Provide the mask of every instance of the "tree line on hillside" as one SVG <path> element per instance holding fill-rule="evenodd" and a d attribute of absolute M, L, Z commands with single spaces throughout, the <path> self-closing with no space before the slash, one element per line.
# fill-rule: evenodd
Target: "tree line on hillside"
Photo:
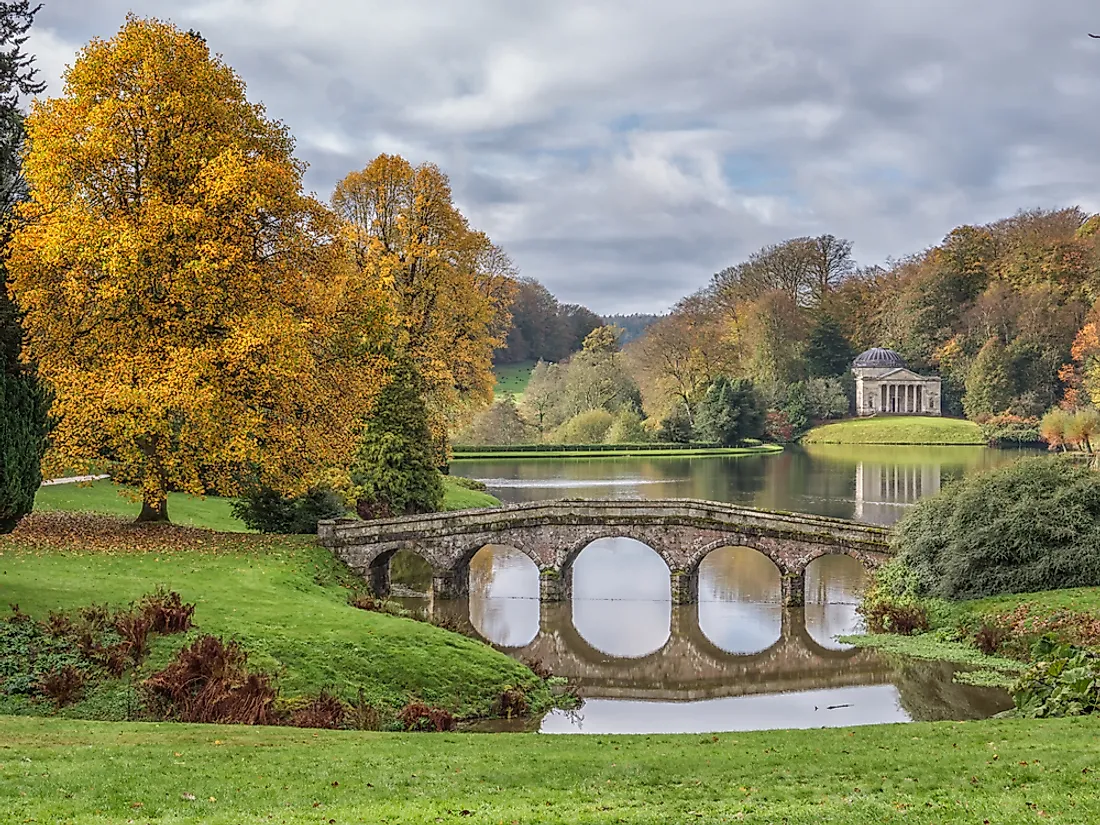
<path fill-rule="evenodd" d="M 539 440 L 575 438 L 575 430 L 562 425 L 579 414 L 602 424 L 623 414 L 624 403 L 642 424 L 631 435 L 671 439 L 700 438 L 699 409 L 720 380 L 750 387 L 764 413 L 764 438 L 791 439 L 815 423 L 848 414 L 855 390 L 850 366 L 855 354 L 878 345 L 898 350 L 913 370 L 942 376 L 944 412 L 978 421 L 991 443 L 1033 443 L 1043 439 L 1053 446 L 1092 450 L 1100 424 L 1100 219 L 1075 208 L 1029 210 L 985 225 L 956 227 L 936 246 L 882 266 L 860 268 L 854 260 L 851 242 L 831 235 L 797 238 L 767 246 L 715 274 L 705 288 L 679 301 L 670 313 L 657 319 L 604 366 L 605 375 L 614 364 L 616 393 L 605 401 L 574 388 L 592 379 L 590 363 L 578 356 L 556 367 L 540 366 L 516 411 L 523 432 L 513 427 L 503 437 Z M 473 427 L 459 438 L 489 437 L 485 427 Z"/>
<path fill-rule="evenodd" d="M 46 471 L 105 472 L 140 492 L 143 521 L 167 520 L 167 492 L 256 496 L 256 513 L 286 509 L 307 492 L 323 505 L 326 494 L 374 515 L 438 509 L 448 435 L 493 398 L 492 357 L 511 327 L 510 307 L 518 289 L 513 262 L 455 208 L 447 178 L 437 167 L 382 154 L 339 182 L 328 204 L 306 194 L 290 131 L 247 98 L 244 81 L 209 49 L 201 34 L 130 14 L 115 38 L 91 41 L 67 69 L 61 96 L 36 100 L 25 119 L 16 106 L 19 95 L 43 91 L 22 45 L 37 8 L 18 0 L 0 9 L 2 28 L 16 36 L 0 65 L 0 172 L 5 193 L 6 281 L 0 306 L 0 528 L 7 529 L 32 506 L 49 429 Z"/>

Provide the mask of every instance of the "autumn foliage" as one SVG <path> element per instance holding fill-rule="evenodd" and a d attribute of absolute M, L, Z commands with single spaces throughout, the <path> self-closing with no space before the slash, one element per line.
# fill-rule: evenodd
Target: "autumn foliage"
<path fill-rule="evenodd" d="M 56 392 L 53 467 L 90 467 L 106 461 L 116 479 L 141 487 L 145 519 L 165 519 L 167 490 L 234 493 L 245 468 L 280 488 L 306 484 L 324 466 L 346 463 L 355 423 L 384 379 L 385 362 L 375 351 L 388 319 L 382 293 L 349 260 L 341 224 L 327 208 L 301 191 L 302 164 L 293 157 L 293 141 L 283 125 L 266 117 L 262 106 L 247 101 L 243 81 L 196 37 L 162 22 L 131 17 L 115 38 L 90 42 L 66 73 L 64 96 L 36 102 L 26 122 L 30 145 L 23 168 L 33 193 L 9 249 L 13 292 L 25 313 L 26 353 Z"/>

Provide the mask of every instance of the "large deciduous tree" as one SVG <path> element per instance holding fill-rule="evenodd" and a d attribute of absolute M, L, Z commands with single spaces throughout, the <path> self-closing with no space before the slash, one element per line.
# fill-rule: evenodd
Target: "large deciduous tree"
<path fill-rule="evenodd" d="M 445 441 L 446 431 L 468 421 L 470 411 L 491 402 L 495 380 L 492 370 L 492 353 L 505 342 L 511 318 L 509 311 L 515 292 L 515 269 L 508 257 L 482 233 L 473 230 L 453 203 L 448 178 L 433 164 L 414 166 L 402 157 L 381 154 L 362 170 L 347 175 L 336 187 L 331 203 L 346 225 L 356 269 L 388 293 L 396 317 L 395 349 L 408 354 L 423 382 L 435 442 Z"/>
<path fill-rule="evenodd" d="M 329 211 L 301 191 L 302 165 L 292 156 L 293 142 L 284 126 L 267 118 L 262 107 L 247 101 L 244 83 L 198 36 L 162 22 L 130 16 L 114 39 L 91 41 L 66 72 L 63 96 L 35 103 L 26 124 L 31 144 L 24 161 L 32 198 L 17 209 L 22 221 L 11 243 L 12 286 L 25 315 L 28 353 L 57 394 L 54 466 L 88 467 L 107 460 L 115 478 L 141 487 L 142 520 L 167 520 L 167 491 L 234 493 L 245 470 L 282 490 L 305 485 L 321 466 L 349 461 L 350 430 L 382 380 L 374 345 L 385 320 L 374 292 L 347 263 L 339 223 Z"/>

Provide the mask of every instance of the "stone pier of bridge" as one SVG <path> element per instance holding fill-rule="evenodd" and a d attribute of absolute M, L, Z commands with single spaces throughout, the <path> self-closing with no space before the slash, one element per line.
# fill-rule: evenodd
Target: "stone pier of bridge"
<path fill-rule="evenodd" d="M 368 581 L 377 596 L 389 595 L 389 561 L 398 550 L 410 550 L 425 559 L 433 569 L 433 595 L 440 599 L 460 598 L 468 594 L 469 562 L 478 551 L 488 545 L 509 545 L 528 556 L 540 572 L 540 599 L 551 603 L 571 600 L 574 561 L 591 542 L 606 538 L 630 538 L 651 547 L 665 561 L 670 572 L 672 600 L 679 605 L 697 602 L 699 564 L 711 552 L 722 547 L 739 546 L 753 548 L 768 557 L 780 571 L 783 604 L 793 607 L 803 605 L 806 566 L 826 554 L 847 554 L 873 569 L 891 555 L 885 528 L 850 521 L 803 514 L 773 512 L 713 502 L 683 499 L 631 501 L 597 499 L 553 501 L 365 522 L 348 519 L 325 521 L 319 525 L 319 541 Z"/>

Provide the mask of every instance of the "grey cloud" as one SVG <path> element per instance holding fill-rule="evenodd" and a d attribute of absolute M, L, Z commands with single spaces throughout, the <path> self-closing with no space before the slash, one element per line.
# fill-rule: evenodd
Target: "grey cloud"
<path fill-rule="evenodd" d="M 41 13 L 32 45 L 42 44 L 43 69 L 55 74 L 82 42 L 117 31 L 128 9 L 199 29 L 249 84 L 250 93 L 296 132 L 310 187 L 326 197 L 339 178 L 383 150 L 438 164 L 451 175 L 456 199 L 471 220 L 509 250 L 524 274 L 539 278 L 560 297 L 604 312 L 660 310 L 705 283 L 714 271 L 784 237 L 826 231 L 851 238 L 865 264 L 913 252 L 937 241 L 956 224 L 996 219 L 1020 208 L 1076 204 L 1099 211 L 1096 102 L 1100 99 L 1100 44 L 1084 34 L 1100 27 L 1100 11 L 1088 0 L 1040 4 L 1027 0 L 923 0 L 920 4 L 854 0 L 824 5 L 810 0 L 687 0 L 676 5 L 650 0 L 562 0 L 435 2 L 260 0 L 52 0 Z"/>

